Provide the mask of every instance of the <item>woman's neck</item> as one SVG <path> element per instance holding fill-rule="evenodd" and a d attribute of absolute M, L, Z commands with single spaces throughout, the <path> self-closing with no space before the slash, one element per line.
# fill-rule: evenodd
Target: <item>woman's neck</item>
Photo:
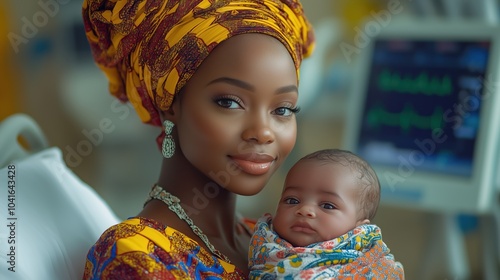
<path fill-rule="evenodd" d="M 183 209 L 196 226 L 200 228 L 216 248 L 231 259 L 241 269 L 246 270 L 246 259 L 248 250 L 249 234 L 242 231 L 236 216 L 236 195 L 219 186 L 209 178 L 201 173 L 184 159 L 172 161 L 170 160 L 163 161 L 162 170 L 157 183 L 163 189 L 178 198 Z M 195 235 L 187 223 L 170 210 L 166 204 L 160 201 L 154 200 L 147 204 L 139 216 L 156 220 L 181 232 L 196 241 L 202 246 L 206 248 L 199 236 Z"/>
<path fill-rule="evenodd" d="M 165 190 L 180 199 L 182 207 L 195 224 L 204 230 L 204 233 L 208 235 L 219 235 L 219 230 L 225 228 L 234 228 L 236 205 L 236 195 L 224 189 L 189 163 L 184 157 L 179 156 L 171 159 L 165 159 L 163 162 L 161 173 L 157 184 Z M 208 224 L 208 226 L 201 226 L 204 224 Z"/>

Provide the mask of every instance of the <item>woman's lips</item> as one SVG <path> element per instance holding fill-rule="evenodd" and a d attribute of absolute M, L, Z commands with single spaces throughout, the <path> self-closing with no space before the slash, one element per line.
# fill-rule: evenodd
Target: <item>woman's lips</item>
<path fill-rule="evenodd" d="M 237 166 L 244 172 L 251 175 L 262 175 L 268 172 L 275 160 L 275 158 L 269 155 L 265 154 L 259 154 L 254 153 L 250 154 L 244 154 L 236 156 L 231 156 L 231 157 L 235 164 Z"/>

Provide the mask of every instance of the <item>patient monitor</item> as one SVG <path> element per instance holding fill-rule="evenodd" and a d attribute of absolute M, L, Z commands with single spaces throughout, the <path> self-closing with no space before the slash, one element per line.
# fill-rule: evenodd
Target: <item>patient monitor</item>
<path fill-rule="evenodd" d="M 484 213 L 490 210 L 498 192 L 499 155 L 500 109 L 500 28 L 478 23 L 431 22 L 395 23 L 380 29 L 380 33 L 370 39 L 370 44 L 361 50 L 358 59 L 359 73 L 352 94 L 346 130 L 345 147 L 352 150 L 367 160 L 374 168 L 379 176 L 382 188 L 381 203 L 412 208 L 450 212 Z"/>

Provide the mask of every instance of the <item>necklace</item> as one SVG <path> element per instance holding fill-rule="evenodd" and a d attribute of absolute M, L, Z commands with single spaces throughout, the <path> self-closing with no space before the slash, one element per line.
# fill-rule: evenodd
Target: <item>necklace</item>
<path fill-rule="evenodd" d="M 198 226 L 195 225 L 191 218 L 187 215 L 185 211 L 180 204 L 180 199 L 166 191 L 160 186 L 155 184 L 152 190 L 150 191 L 149 196 L 145 203 L 146 204 L 153 199 L 159 200 L 165 203 L 171 211 L 175 213 L 179 218 L 187 223 L 195 234 L 203 241 L 212 254 L 223 260 L 228 263 L 232 263 L 231 262 L 228 257 L 227 257 L 215 248 L 210 242 L 207 237 Z"/>

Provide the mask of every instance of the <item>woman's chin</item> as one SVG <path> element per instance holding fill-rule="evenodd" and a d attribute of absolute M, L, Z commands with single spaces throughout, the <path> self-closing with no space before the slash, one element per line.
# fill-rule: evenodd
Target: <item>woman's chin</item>
<path fill-rule="evenodd" d="M 264 189 L 265 185 L 264 183 L 262 186 L 252 187 L 242 188 L 244 187 L 238 187 L 237 189 L 231 190 L 234 193 L 238 195 L 245 196 L 252 196 L 256 195 L 262 191 Z"/>

